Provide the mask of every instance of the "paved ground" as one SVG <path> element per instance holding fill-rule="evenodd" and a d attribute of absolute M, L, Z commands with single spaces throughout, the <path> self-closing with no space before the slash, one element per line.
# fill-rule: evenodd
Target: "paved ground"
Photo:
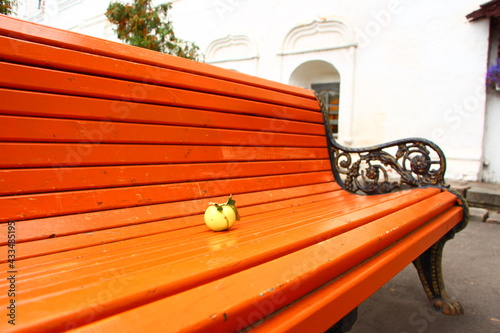
<path fill-rule="evenodd" d="M 431 309 L 419 281 L 416 271 L 413 266 L 409 266 L 363 303 L 359 308 L 358 319 L 351 333 L 405 333 L 422 332 L 467 333 L 473 332 L 486 333 L 500 333 L 500 224 L 492 223 L 470 222 L 466 229 L 459 233 L 445 245 L 443 263 L 445 281 L 449 296 L 459 300 L 464 307 L 465 315 L 458 317 L 446 316 L 436 312 Z"/>

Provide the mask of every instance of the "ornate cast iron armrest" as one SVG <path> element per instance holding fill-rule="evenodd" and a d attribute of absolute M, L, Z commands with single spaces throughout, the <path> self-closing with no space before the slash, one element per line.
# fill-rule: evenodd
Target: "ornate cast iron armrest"
<path fill-rule="evenodd" d="M 321 100 L 318 96 L 322 108 L 329 144 L 330 158 L 337 182 L 345 189 L 351 192 L 361 191 L 367 194 L 380 194 L 407 187 L 421 187 L 430 186 L 445 187 L 444 176 L 446 168 L 446 160 L 443 152 L 437 145 L 428 140 L 420 138 L 410 138 L 364 148 L 351 148 L 340 145 L 336 142 L 328 125 L 328 113 Z"/>
<path fill-rule="evenodd" d="M 350 148 L 339 145 L 330 135 L 330 157 L 337 180 L 346 190 L 353 192 L 361 191 L 367 194 L 375 194 L 386 193 L 406 187 L 419 187 L 432 186 L 445 187 L 444 176 L 446 165 L 445 157 L 441 149 L 433 143 L 425 139 L 415 138 L 393 141 L 385 144 L 363 148 Z M 396 151 L 391 154 L 391 149 Z"/>

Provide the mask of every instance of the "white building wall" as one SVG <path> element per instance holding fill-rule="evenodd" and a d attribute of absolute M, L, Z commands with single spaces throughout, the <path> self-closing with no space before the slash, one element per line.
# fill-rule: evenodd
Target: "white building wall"
<path fill-rule="evenodd" d="M 419 0 L 178 0 L 173 2 L 172 19 L 178 37 L 197 43 L 207 56 L 207 61 L 216 65 L 281 82 L 289 83 L 291 73 L 302 63 L 313 60 L 323 60 L 333 65 L 340 74 L 341 83 L 339 140 L 343 143 L 359 147 L 411 136 L 425 137 L 439 144 L 448 157 L 448 177 L 454 179 L 478 180 L 482 164 L 486 97 L 484 79 L 487 65 L 489 24 L 487 19 L 469 23 L 464 16 L 478 8 L 486 0 Z M 41 16 L 46 24 L 109 39 L 116 39 L 104 16 L 108 1 L 98 0 L 45 0 L 59 6 L 59 10 Z M 306 32 L 291 50 L 287 50 L 286 40 L 295 29 L 314 25 L 319 26 Z M 344 30 L 337 32 L 320 30 L 332 22 L 341 22 Z M 27 8 L 25 12 L 20 11 L 20 17 L 42 21 Z"/>

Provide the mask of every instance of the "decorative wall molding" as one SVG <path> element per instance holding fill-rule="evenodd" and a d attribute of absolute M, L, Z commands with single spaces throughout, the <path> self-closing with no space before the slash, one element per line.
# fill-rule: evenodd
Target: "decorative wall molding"
<path fill-rule="evenodd" d="M 331 50 L 356 46 L 356 41 L 354 32 L 350 26 L 345 23 L 339 18 L 330 18 L 319 21 L 314 21 L 310 23 L 297 26 L 288 33 L 284 40 L 280 55 L 294 54 L 320 51 L 325 50 Z"/>
<path fill-rule="evenodd" d="M 207 63 L 217 63 L 231 61 L 239 61 L 257 59 L 258 57 L 257 45 L 247 36 L 243 35 L 230 35 L 224 38 L 218 39 L 210 43 L 207 49 L 205 59 Z"/>

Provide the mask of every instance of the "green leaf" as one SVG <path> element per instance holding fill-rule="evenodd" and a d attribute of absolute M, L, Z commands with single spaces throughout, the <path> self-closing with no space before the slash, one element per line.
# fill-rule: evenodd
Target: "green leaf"
<path fill-rule="evenodd" d="M 236 204 L 236 201 L 232 198 L 232 194 L 231 194 L 226 204 L 230 206 L 234 211 L 236 216 L 236 220 L 238 221 L 240 220 L 240 216 L 237 208 L 235 204 Z"/>
<path fill-rule="evenodd" d="M 235 206 L 236 201 L 233 199 L 232 198 L 232 194 L 231 194 L 226 203 L 226 204 L 231 206 Z"/>

